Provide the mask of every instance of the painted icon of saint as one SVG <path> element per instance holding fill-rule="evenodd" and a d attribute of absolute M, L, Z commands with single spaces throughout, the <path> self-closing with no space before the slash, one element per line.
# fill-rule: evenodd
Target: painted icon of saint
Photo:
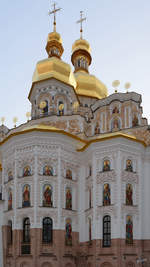
<path fill-rule="evenodd" d="M 106 206 L 111 204 L 110 189 L 110 188 L 109 184 L 104 184 L 103 193 L 103 205 Z"/>
<path fill-rule="evenodd" d="M 95 128 L 95 135 L 100 134 L 100 126 L 98 122 L 97 121 Z"/>
<path fill-rule="evenodd" d="M 52 199 L 52 187 L 50 185 L 46 185 L 44 186 L 43 197 L 43 206 L 48 207 L 52 207 L 53 204 Z"/>
<path fill-rule="evenodd" d="M 43 175 L 48 176 L 53 176 L 53 168 L 50 166 L 46 165 L 43 169 Z"/>
<path fill-rule="evenodd" d="M 8 179 L 9 181 L 13 179 L 13 176 L 12 171 L 9 171 L 8 174 Z"/>
<path fill-rule="evenodd" d="M 126 171 L 134 172 L 133 171 L 132 162 L 129 158 L 126 162 Z"/>
<path fill-rule="evenodd" d="M 110 171 L 110 161 L 109 160 L 105 160 L 103 164 L 103 172 L 106 171 Z"/>
<path fill-rule="evenodd" d="M 72 171 L 69 169 L 67 169 L 66 172 L 66 178 L 71 179 L 72 179 Z"/>
<path fill-rule="evenodd" d="M 66 209 L 72 209 L 72 194 L 70 189 L 68 188 L 66 191 Z"/>
<path fill-rule="evenodd" d="M 133 193 L 132 186 L 131 184 L 127 184 L 126 187 L 126 205 L 133 205 L 133 201 L 132 196 Z"/>
<path fill-rule="evenodd" d="M 66 223 L 66 232 L 65 239 L 65 243 L 67 246 L 71 246 L 72 244 L 72 227 L 71 222 L 69 219 Z"/>
<path fill-rule="evenodd" d="M 30 205 L 30 186 L 29 185 L 25 185 L 23 188 L 23 197 L 22 206 L 25 207 L 29 207 Z"/>
<path fill-rule="evenodd" d="M 138 124 L 138 119 L 136 115 L 134 115 L 132 122 L 132 126 L 134 127 L 138 126 L 139 122 Z"/>
<path fill-rule="evenodd" d="M 23 173 L 23 177 L 26 177 L 31 175 L 31 170 L 30 166 L 26 166 L 25 168 L 24 166 Z"/>
<path fill-rule="evenodd" d="M 133 244 L 133 226 L 132 217 L 131 216 L 127 216 L 126 227 L 126 243 L 129 244 Z"/>

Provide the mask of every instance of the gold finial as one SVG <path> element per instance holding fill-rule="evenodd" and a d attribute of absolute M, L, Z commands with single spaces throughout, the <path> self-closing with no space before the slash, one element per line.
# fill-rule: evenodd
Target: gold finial
<path fill-rule="evenodd" d="M 29 121 L 30 116 L 31 118 L 31 113 L 29 112 L 26 113 L 27 121 Z"/>
<path fill-rule="evenodd" d="M 128 93 L 128 90 L 131 86 L 132 85 L 128 82 L 126 83 L 125 84 L 126 93 Z"/>
<path fill-rule="evenodd" d="M 1 117 L 2 126 L 3 124 L 4 126 L 5 117 Z"/>
<path fill-rule="evenodd" d="M 13 118 L 14 127 L 16 128 L 16 123 L 18 120 L 18 118 L 16 117 Z"/>
<path fill-rule="evenodd" d="M 116 80 L 112 82 L 112 85 L 115 89 L 115 93 L 119 92 L 118 91 L 117 88 L 120 84 L 120 81 L 118 80 Z"/>
<path fill-rule="evenodd" d="M 56 3 L 54 2 L 55 3 L 51 6 L 53 6 L 53 10 L 51 12 L 50 10 L 48 14 L 51 15 L 53 14 L 54 16 L 54 22 L 53 23 L 54 27 L 53 31 L 56 32 L 56 13 L 62 9 L 63 8 L 56 8 Z"/>
<path fill-rule="evenodd" d="M 81 24 L 80 31 L 80 38 L 81 40 L 83 36 L 82 35 L 83 31 L 83 27 L 82 26 L 84 20 L 85 22 L 86 18 L 85 16 L 83 19 L 83 11 L 80 11 L 80 20 L 79 20 L 76 22 Z"/>

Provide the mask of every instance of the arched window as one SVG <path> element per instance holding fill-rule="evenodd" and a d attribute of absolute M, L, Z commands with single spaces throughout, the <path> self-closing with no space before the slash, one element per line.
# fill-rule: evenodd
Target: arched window
<path fill-rule="evenodd" d="M 47 100 L 43 101 L 46 103 L 45 107 L 43 109 L 43 113 L 44 115 L 48 115 L 48 101 Z"/>
<path fill-rule="evenodd" d="M 52 243 L 53 239 L 53 222 L 51 218 L 47 217 L 43 219 L 43 228 L 42 239 L 43 243 Z"/>
<path fill-rule="evenodd" d="M 91 218 L 89 218 L 89 241 L 92 241 L 92 229 Z"/>
<path fill-rule="evenodd" d="M 23 169 L 23 177 L 30 176 L 31 176 L 31 170 L 30 166 L 25 166 Z"/>
<path fill-rule="evenodd" d="M 133 244 L 133 225 L 132 216 L 128 215 L 126 218 L 126 244 L 130 244 L 129 245 Z"/>
<path fill-rule="evenodd" d="M 59 114 L 60 116 L 64 115 L 64 103 L 61 101 L 60 100 L 58 104 Z"/>
<path fill-rule="evenodd" d="M 12 226 L 12 222 L 10 219 L 8 222 L 8 245 L 12 245 L 13 239 L 13 235 Z"/>
<path fill-rule="evenodd" d="M 69 169 L 67 169 L 66 172 L 66 178 L 71 179 L 72 179 L 72 171 Z"/>
<path fill-rule="evenodd" d="M 30 186 L 28 185 L 24 185 L 22 195 L 22 207 L 30 207 Z"/>
<path fill-rule="evenodd" d="M 30 243 L 30 219 L 29 218 L 25 218 L 23 221 L 23 243 Z"/>
<path fill-rule="evenodd" d="M 70 188 L 66 188 L 66 209 L 70 209 L 71 211 L 72 207 L 72 192 Z"/>
<path fill-rule="evenodd" d="M 132 185 L 131 184 L 127 184 L 126 187 L 126 205 L 133 205 L 133 201 L 132 197 L 133 193 Z"/>
<path fill-rule="evenodd" d="M 8 210 L 11 210 L 12 208 L 12 191 L 13 190 L 9 189 L 8 196 Z"/>
<path fill-rule="evenodd" d="M 139 123 L 138 118 L 136 114 L 134 114 L 132 121 L 132 126 L 135 127 L 139 125 Z"/>
<path fill-rule="evenodd" d="M 104 206 L 111 205 L 111 196 L 110 185 L 106 183 L 105 185 L 104 183 L 103 190 L 103 204 Z"/>
<path fill-rule="evenodd" d="M 126 162 L 126 171 L 133 172 L 133 170 L 132 161 L 129 159 L 127 159 Z"/>
<path fill-rule="evenodd" d="M 67 246 L 71 246 L 72 244 L 72 224 L 70 219 L 67 219 L 66 222 L 66 232 L 65 239 L 65 243 Z"/>
<path fill-rule="evenodd" d="M 92 192 L 90 187 L 88 193 L 89 191 L 89 208 L 93 207 L 92 206 Z"/>
<path fill-rule="evenodd" d="M 52 195 L 53 191 L 52 190 L 52 186 L 49 184 L 45 185 L 44 184 L 43 191 L 43 206 L 46 207 L 52 207 L 53 205 Z"/>
<path fill-rule="evenodd" d="M 104 160 L 103 165 L 103 172 L 106 171 L 110 171 L 110 161 L 108 160 Z"/>
<path fill-rule="evenodd" d="M 112 131 L 116 131 L 120 129 L 120 122 L 119 117 L 118 119 L 117 117 L 112 120 L 112 126 L 111 124 Z"/>
<path fill-rule="evenodd" d="M 107 215 L 103 217 L 103 247 L 110 247 L 111 245 L 111 217 L 108 215 Z"/>
<path fill-rule="evenodd" d="M 51 166 L 47 165 L 45 165 L 43 169 L 43 175 L 48 176 L 53 176 L 54 175 L 53 168 Z"/>

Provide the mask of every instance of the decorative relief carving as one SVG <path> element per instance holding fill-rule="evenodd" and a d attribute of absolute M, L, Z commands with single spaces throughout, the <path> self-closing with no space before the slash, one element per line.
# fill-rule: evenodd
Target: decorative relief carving
<path fill-rule="evenodd" d="M 139 177 L 137 173 L 125 171 L 122 171 L 121 178 L 122 176 L 122 181 L 128 183 L 134 183 L 138 184 L 139 182 Z"/>
<path fill-rule="evenodd" d="M 113 215 L 115 217 L 117 217 L 117 207 L 113 206 L 115 205 L 110 205 L 108 206 L 101 206 L 97 207 L 96 214 L 97 220 L 99 216 L 99 215 L 104 216 L 104 215 L 108 215 L 112 216 Z"/>
<path fill-rule="evenodd" d="M 122 204 L 121 209 L 121 213 L 123 218 L 124 214 L 129 214 L 133 216 L 134 215 L 139 215 L 139 207 L 137 205 L 133 206 L 135 205 L 131 206 Z"/>
<path fill-rule="evenodd" d="M 116 173 L 113 169 L 112 171 L 103 172 L 99 172 L 97 175 L 97 184 L 102 184 L 106 182 L 111 183 L 111 182 L 115 182 L 116 180 Z"/>

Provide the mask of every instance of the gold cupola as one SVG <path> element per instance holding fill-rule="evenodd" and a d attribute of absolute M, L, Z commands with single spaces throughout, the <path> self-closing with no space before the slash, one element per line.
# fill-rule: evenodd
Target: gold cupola
<path fill-rule="evenodd" d="M 83 13 L 82 11 L 80 12 L 81 16 L 80 21 L 76 22 L 81 24 L 80 32 L 81 34 L 80 39 L 76 40 L 72 46 L 72 53 L 71 60 L 74 67 L 74 74 L 77 84 L 76 88 L 75 90 L 77 94 L 81 96 L 92 97 L 99 99 L 105 98 L 108 95 L 106 86 L 99 80 L 93 75 L 89 74 L 89 67 L 92 61 L 90 43 L 89 45 L 88 41 L 83 39 L 82 36 L 83 31 L 82 26 L 83 21 L 87 19 L 82 17 Z"/>
<path fill-rule="evenodd" d="M 46 47 L 47 55 L 48 53 L 48 58 L 45 59 L 38 62 L 37 62 L 35 70 L 33 75 L 32 82 L 32 86 L 29 95 L 29 99 L 30 99 L 32 92 L 32 91 L 34 84 L 45 80 L 51 79 L 53 78 L 57 80 L 73 87 L 74 89 L 76 86 L 76 81 L 74 76 L 70 65 L 63 61 L 62 61 L 61 57 L 64 51 L 62 43 L 62 39 L 59 33 L 56 32 L 56 18 L 55 16 L 56 12 L 60 10 L 61 9 L 56 9 L 55 4 L 54 5 L 54 10 L 49 14 L 54 14 L 54 27 L 53 32 L 49 33 L 48 36 Z"/>

